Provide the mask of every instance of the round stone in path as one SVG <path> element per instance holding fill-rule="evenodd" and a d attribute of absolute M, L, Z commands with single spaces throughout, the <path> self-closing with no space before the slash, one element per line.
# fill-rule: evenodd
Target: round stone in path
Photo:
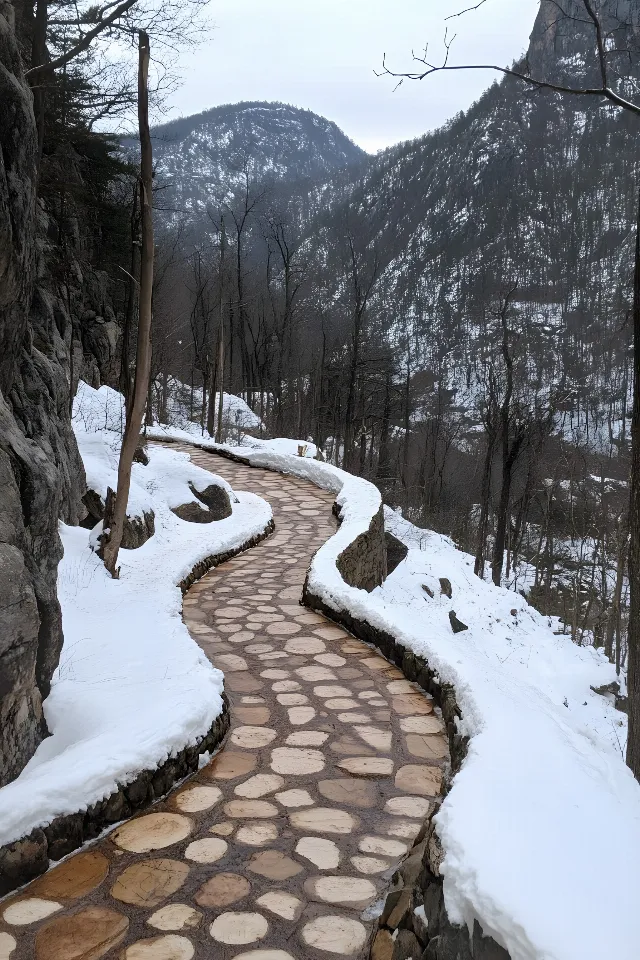
<path fill-rule="evenodd" d="M 202 918 L 202 914 L 189 905 L 177 903 L 179 904 L 170 904 L 161 908 L 151 915 L 147 922 L 150 926 L 163 931 L 178 931 L 184 929 L 189 929 L 196 928 L 200 925 Z"/>
<path fill-rule="evenodd" d="M 363 924 L 356 920 L 341 916 L 325 916 L 317 918 L 304 926 L 301 935 L 301 939 L 306 945 L 322 951 L 349 956 L 356 954 L 362 949 L 366 941 L 366 929 Z"/>
<path fill-rule="evenodd" d="M 231 742 L 246 749 L 259 749 L 271 743 L 277 736 L 276 731 L 270 728 L 251 726 L 242 726 L 234 730 L 231 736 Z"/>
<path fill-rule="evenodd" d="M 235 787 L 234 793 L 238 796 L 245 798 L 254 799 L 258 798 L 273 792 L 283 786 L 285 782 L 283 777 L 275 774 L 257 774 L 241 784 Z"/>
<path fill-rule="evenodd" d="M 341 834 L 350 834 L 357 826 L 359 820 L 347 812 L 339 809 L 317 807 L 310 810 L 301 810 L 293 812 L 290 816 L 291 823 L 300 830 L 311 830 L 318 833 Z"/>
<path fill-rule="evenodd" d="M 416 758 L 437 760 L 442 759 L 448 755 L 448 746 L 444 738 L 440 735 L 407 734 L 406 739 L 407 752 Z"/>
<path fill-rule="evenodd" d="M 115 899 L 135 906 L 146 907 L 155 907 L 182 887 L 189 873 L 189 866 L 182 861 L 165 859 L 135 861 L 121 873 L 113 885 L 111 893 Z"/>
<path fill-rule="evenodd" d="M 200 772 L 209 779 L 226 780 L 236 779 L 249 773 L 254 769 L 257 763 L 257 758 L 255 754 L 249 754 L 227 749 L 217 755 L 211 763 Z"/>
<path fill-rule="evenodd" d="M 15 950 L 17 945 L 16 939 L 10 934 L 6 932 L 0 932 L 0 960 L 10 960 L 11 956 Z"/>
<path fill-rule="evenodd" d="M 331 780 L 322 780 L 318 782 L 317 787 L 321 795 L 334 802 L 365 808 L 372 808 L 378 803 L 379 797 L 378 788 L 371 783 L 347 778 Z"/>
<path fill-rule="evenodd" d="M 96 958 L 104 956 L 108 951 L 122 942 L 128 930 L 130 920 L 114 910 L 98 907 L 89 907 L 73 914 L 53 919 L 39 929 L 35 943 L 35 960 L 74 960 L 74 958 Z"/>
<path fill-rule="evenodd" d="M 48 899 L 59 901 L 74 900 L 86 895 L 98 887 L 103 881 L 107 875 L 109 867 L 109 861 L 103 854 L 96 850 L 90 850 L 80 853 L 51 870 L 34 882 L 29 889 L 32 894 Z"/>
<path fill-rule="evenodd" d="M 305 904 L 296 897 L 289 893 L 284 891 L 270 891 L 257 899 L 256 904 L 284 919 L 291 921 L 297 920 Z"/>
<path fill-rule="evenodd" d="M 266 627 L 266 633 L 272 636 L 290 636 L 300 632 L 302 628 L 299 624 L 293 623 L 289 621 L 283 621 L 270 623 Z"/>
<path fill-rule="evenodd" d="M 359 842 L 359 848 L 361 852 L 399 858 L 407 852 L 407 845 L 399 841 L 375 836 L 366 836 Z"/>
<path fill-rule="evenodd" d="M 304 890 L 311 899 L 328 903 L 346 905 L 355 909 L 363 909 L 376 897 L 377 889 L 371 881 L 363 878 L 344 876 L 326 876 L 315 878 L 311 878 L 304 882 Z"/>
<path fill-rule="evenodd" d="M 224 805 L 224 811 L 226 815 L 232 818 L 269 818 L 277 816 L 278 810 L 276 806 L 268 801 L 260 800 L 250 800 L 233 800 Z"/>
<path fill-rule="evenodd" d="M 336 843 L 326 838 L 318 837 L 303 837 L 298 842 L 295 849 L 296 854 L 308 860 L 320 869 L 336 869 L 340 861 L 340 850 Z"/>
<path fill-rule="evenodd" d="M 137 941 L 126 949 L 123 956 L 124 960 L 192 960 L 195 954 L 195 949 L 189 940 L 185 937 L 174 934 Z"/>
<path fill-rule="evenodd" d="M 297 706 L 295 707 L 291 707 L 288 711 L 289 722 L 293 725 L 299 726 L 310 722 L 316 716 L 316 712 L 313 707 L 303 706 Z"/>
<path fill-rule="evenodd" d="M 201 906 L 215 909 L 222 908 L 242 900 L 250 894 L 251 884 L 249 880 L 243 876 L 231 873 L 217 873 L 196 892 L 194 899 Z"/>
<path fill-rule="evenodd" d="M 212 808 L 220 799 L 222 795 L 222 791 L 216 787 L 209 787 L 196 784 L 187 787 L 174 796 L 173 803 L 179 810 L 185 813 L 193 813 L 198 812 Z"/>
<path fill-rule="evenodd" d="M 227 853 L 228 847 L 227 842 L 219 838 L 212 837 L 194 841 L 187 846 L 184 856 L 188 860 L 200 863 L 214 863 L 221 859 Z"/>
<path fill-rule="evenodd" d="M 414 793 L 425 796 L 436 797 L 440 792 L 442 780 L 442 772 L 440 768 L 426 765 L 407 765 L 400 768 L 396 773 L 395 784 L 397 788 L 409 793 Z"/>
<path fill-rule="evenodd" d="M 135 853 L 142 853 L 163 848 L 179 842 L 184 839 L 190 834 L 192 827 L 192 821 L 187 817 L 177 814 L 161 812 L 135 818 L 117 829 L 112 835 L 113 842 L 122 849 Z"/>
<path fill-rule="evenodd" d="M 261 914 L 253 913 L 228 912 L 219 915 L 210 926 L 210 935 L 218 942 L 231 945 L 243 945 L 255 942 L 263 938 L 268 933 L 268 922 Z"/>
<path fill-rule="evenodd" d="M 389 861 L 382 860 L 382 859 L 365 856 L 352 856 L 351 862 L 358 872 L 370 875 L 381 873 L 388 869 L 390 865 Z"/>
<path fill-rule="evenodd" d="M 280 774 L 293 775 L 304 775 L 319 772 L 325 767 L 324 755 L 317 750 L 282 747 L 273 749 L 271 756 L 271 769 Z"/>
<path fill-rule="evenodd" d="M 432 716 L 411 716 L 400 718 L 400 727 L 403 732 L 408 733 L 428 734 L 443 733 L 443 726 L 441 721 L 438 717 Z"/>
<path fill-rule="evenodd" d="M 236 842 L 252 846 L 262 846 L 278 838 L 278 830 L 275 824 L 258 821 L 255 823 L 248 823 L 238 829 L 235 838 Z"/>
<path fill-rule="evenodd" d="M 378 757 L 352 757 L 339 762 L 336 766 L 355 776 L 368 777 L 373 777 L 390 776 L 393 772 L 393 759 Z"/>
<path fill-rule="evenodd" d="M 276 794 L 276 799 L 284 806 L 288 808 L 311 806 L 314 802 L 308 791 L 300 789 L 293 789 Z"/>
<path fill-rule="evenodd" d="M 321 731 L 296 731 L 288 736 L 285 743 L 290 746 L 312 746 L 314 747 L 323 745 L 329 737 L 329 734 Z"/>
<path fill-rule="evenodd" d="M 288 641 L 285 646 L 285 651 L 292 654 L 297 654 L 310 655 L 322 653 L 326 648 L 324 641 L 316 637 L 297 637 Z"/>
<path fill-rule="evenodd" d="M 19 926 L 26 925 L 39 921 L 59 911 L 63 907 L 60 903 L 35 897 L 30 897 L 12 903 L 3 911 L 3 918 L 7 924 Z"/>
<path fill-rule="evenodd" d="M 384 804 L 385 813 L 389 813 L 396 817 L 419 817 L 423 819 L 429 812 L 430 802 L 423 797 L 393 797 Z"/>
<path fill-rule="evenodd" d="M 250 872 L 255 873 L 272 880 L 283 881 L 295 876 L 303 870 L 302 866 L 281 852 L 276 850 L 268 850 L 254 855 L 249 864 L 248 869 Z"/>

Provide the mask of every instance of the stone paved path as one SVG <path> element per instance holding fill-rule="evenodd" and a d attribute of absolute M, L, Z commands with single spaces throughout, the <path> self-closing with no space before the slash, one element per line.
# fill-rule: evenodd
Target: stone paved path
<path fill-rule="evenodd" d="M 227 478 L 237 490 L 251 490 L 272 502 L 277 532 L 264 543 L 209 573 L 188 592 L 183 609 L 186 624 L 211 661 L 223 670 L 231 707 L 231 731 L 223 748 L 213 760 L 166 801 L 122 825 L 102 841 L 78 853 L 0 906 L 0 960 L 94 960 L 103 956 L 125 960 L 293 960 L 368 956 L 376 911 L 396 867 L 416 837 L 438 791 L 447 750 L 441 724 L 424 694 L 404 680 L 399 670 L 346 632 L 298 604 L 310 556 L 334 532 L 333 497 L 304 481 L 246 467 L 183 446 L 198 464 Z"/>

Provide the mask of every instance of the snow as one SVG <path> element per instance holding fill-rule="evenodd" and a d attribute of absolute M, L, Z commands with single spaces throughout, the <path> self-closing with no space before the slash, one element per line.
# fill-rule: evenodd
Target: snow
<path fill-rule="evenodd" d="M 224 481 L 190 464 L 188 456 L 169 449 L 151 447 L 149 466 L 134 464 L 132 493 L 136 510 L 151 507 L 155 513 L 155 534 L 140 549 L 120 551 L 121 579 L 113 581 L 89 546 L 91 531 L 61 524 L 64 555 L 59 567 L 59 597 L 63 613 L 64 647 L 44 709 L 51 736 L 44 741 L 18 778 L 0 790 L 0 845 L 11 842 L 58 816 L 83 810 L 133 779 L 142 769 L 151 769 L 204 735 L 220 712 L 223 675 L 212 666 L 190 636 L 181 618 L 182 598 L 178 584 L 203 558 L 237 548 L 265 529 L 272 516 L 270 507 L 260 497 L 240 492 L 234 498 L 232 517 L 209 524 L 183 522 L 170 511 L 170 505 L 192 499 L 189 481 L 199 490 L 214 482 L 228 486 Z M 74 408 L 74 427 L 87 472 L 98 482 L 116 463 L 119 441 L 121 396 L 103 386 L 98 392 L 82 384 Z"/>
<path fill-rule="evenodd" d="M 192 398 L 190 386 L 174 378 L 170 377 L 167 386 L 167 417 L 169 422 L 190 433 L 195 437 L 208 436 L 199 423 L 190 419 L 190 411 L 198 420 L 202 407 L 202 388 L 194 387 Z M 223 423 L 227 429 L 248 430 L 259 430 L 264 427 L 259 417 L 250 407 L 243 398 L 224 392 L 223 397 Z M 215 409 L 217 418 L 219 399 L 219 391 L 215 399 Z"/>
<path fill-rule="evenodd" d="M 508 950 L 512 960 L 597 960 L 605 956 L 623 960 L 637 960 L 640 926 L 637 904 L 640 893 L 640 787 L 625 764 L 626 717 L 591 689 L 615 680 L 615 671 L 601 652 L 554 633 L 559 622 L 539 615 L 520 595 L 481 580 L 473 575 L 473 558 L 457 550 L 448 538 L 416 528 L 387 508 L 386 527 L 409 546 L 408 556 L 379 589 L 369 593 L 346 586 L 334 564 L 340 552 L 366 529 L 381 502 L 375 487 L 330 465 L 245 446 L 233 449 L 254 464 L 302 477 L 336 493 L 343 520 L 339 531 L 314 555 L 309 574 L 311 588 L 331 609 L 344 611 L 392 634 L 405 646 L 426 659 L 443 682 L 453 684 L 462 714 L 460 732 L 470 737 L 468 754 L 435 819 L 445 855 L 442 868 L 447 909 L 452 921 L 471 926 L 476 918 L 485 932 Z M 448 616 L 451 609 L 470 629 L 453 635 Z M 440 594 L 440 577 L 448 577 L 453 587 L 452 601 Z M 421 587 L 424 583 L 435 593 L 432 600 Z"/>

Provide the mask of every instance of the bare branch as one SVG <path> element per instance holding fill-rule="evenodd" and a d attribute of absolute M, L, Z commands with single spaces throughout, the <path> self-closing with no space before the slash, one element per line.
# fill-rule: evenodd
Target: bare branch
<path fill-rule="evenodd" d="M 130 9 L 138 0 L 123 0 L 105 19 L 100 21 L 92 30 L 88 31 L 76 45 L 67 52 L 48 62 L 36 66 L 26 71 L 26 76 L 31 80 L 44 74 L 53 72 L 68 63 L 90 47 L 93 40 L 106 29 L 112 25 Z"/>

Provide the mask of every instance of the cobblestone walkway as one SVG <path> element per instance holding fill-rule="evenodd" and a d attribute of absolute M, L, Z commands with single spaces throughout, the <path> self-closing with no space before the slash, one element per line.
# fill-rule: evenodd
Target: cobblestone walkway
<path fill-rule="evenodd" d="M 183 446 L 200 465 L 225 477 L 238 490 L 252 490 L 272 503 L 277 531 L 267 541 L 209 573 L 190 590 L 183 605 L 186 624 L 211 661 L 223 670 L 231 707 L 231 729 L 221 753 L 168 799 L 116 829 L 107 838 L 73 856 L 0 906 L 0 960 L 95 960 L 104 956 L 121 960 L 323 960 L 339 955 L 366 958 L 377 913 L 391 876 L 419 832 L 439 787 L 447 745 L 429 699 L 403 678 L 399 670 L 345 631 L 299 605 L 303 581 L 312 553 L 334 532 L 333 497 L 306 482 L 239 465 Z"/>

